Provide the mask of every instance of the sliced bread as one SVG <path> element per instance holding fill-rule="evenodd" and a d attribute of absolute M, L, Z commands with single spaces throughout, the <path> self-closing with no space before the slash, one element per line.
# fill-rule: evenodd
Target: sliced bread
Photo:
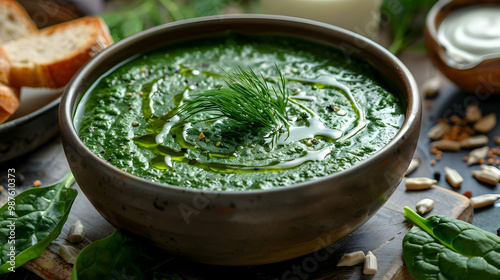
<path fill-rule="evenodd" d="M 10 117 L 17 109 L 19 105 L 19 91 L 9 87 L 3 84 L 0 84 L 0 123 L 2 123 Z"/>
<path fill-rule="evenodd" d="M 11 65 L 10 61 L 6 52 L 3 48 L 0 47 L 0 83 L 8 84 L 9 82 L 10 71 Z"/>
<path fill-rule="evenodd" d="M 98 17 L 85 17 L 79 19 L 42 29 L 36 33 L 8 43 L 0 47 L 0 64 L 3 58 L 4 63 L 10 61 L 10 71 L 8 75 L 8 84 L 14 88 L 29 87 L 60 88 L 65 86 L 82 66 L 106 47 L 113 43 L 106 24 Z M 0 73 L 0 77 L 5 76 L 4 72 Z"/>
<path fill-rule="evenodd" d="M 11 0 L 0 0 L 0 45 L 19 38 L 23 37 L 37 30 L 36 26 L 29 16 L 26 11 L 17 1 Z"/>

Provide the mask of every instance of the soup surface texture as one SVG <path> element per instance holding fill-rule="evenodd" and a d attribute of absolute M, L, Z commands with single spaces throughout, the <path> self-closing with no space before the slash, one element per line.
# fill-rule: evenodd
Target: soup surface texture
<path fill-rule="evenodd" d="M 299 39 L 277 36 L 250 36 L 238 34 L 227 34 L 222 36 L 175 44 L 158 51 L 137 56 L 116 67 L 100 78 L 86 93 L 80 102 L 75 115 L 75 125 L 84 144 L 100 158 L 125 171 L 148 180 L 183 187 L 210 190 L 245 190 L 266 189 L 287 186 L 325 176 L 348 168 L 362 161 L 383 147 L 396 135 L 405 117 L 405 103 L 399 95 L 390 93 L 377 77 L 377 72 L 367 63 L 346 55 L 331 47 Z M 290 95 L 287 110 L 291 126 L 289 132 L 285 131 L 279 135 L 277 143 L 273 145 L 268 139 L 269 129 L 251 125 L 245 126 L 237 125 L 229 118 L 207 121 L 196 121 L 208 118 L 211 112 L 204 112 L 184 122 L 176 111 L 193 94 L 216 88 L 224 84 L 225 72 L 230 72 L 239 66 L 263 76 L 269 85 L 277 88 L 279 74 L 277 68 L 282 72 Z"/>

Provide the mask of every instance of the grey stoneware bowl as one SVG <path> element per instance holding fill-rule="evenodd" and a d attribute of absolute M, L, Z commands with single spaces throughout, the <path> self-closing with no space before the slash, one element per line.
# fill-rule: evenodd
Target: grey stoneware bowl
<path fill-rule="evenodd" d="M 82 190 L 93 205 L 113 226 L 136 234 L 167 251 L 193 261 L 218 265 L 256 265 L 278 262 L 310 253 L 345 237 L 366 222 L 384 204 L 399 185 L 416 148 L 421 119 L 421 101 L 416 84 L 407 68 L 393 55 L 377 44 L 356 34 L 327 24 L 296 18 L 266 15 L 229 15 L 193 19 L 171 23 L 139 33 L 110 47 L 97 56 L 76 75 L 63 96 L 60 107 L 60 126 L 65 152 L 72 171 Z M 232 31 L 248 34 L 283 34 L 307 39 L 340 48 L 347 57 L 355 56 L 367 61 L 377 69 L 383 81 L 406 100 L 407 106 L 406 118 L 398 134 L 386 146 L 366 160 L 349 169 L 316 180 L 285 187 L 267 190 L 235 192 L 231 191 L 202 191 L 151 182 L 122 171 L 96 156 L 81 143 L 73 123 L 75 108 L 81 97 L 96 80 L 113 67 L 134 55 L 157 49 L 182 40 L 219 34 Z"/>

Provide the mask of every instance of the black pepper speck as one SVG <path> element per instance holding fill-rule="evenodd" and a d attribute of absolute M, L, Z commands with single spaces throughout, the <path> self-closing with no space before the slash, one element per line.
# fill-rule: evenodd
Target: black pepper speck
<path fill-rule="evenodd" d="M 434 179 L 438 181 L 439 183 L 441 176 L 442 175 L 438 172 L 435 172 L 434 175 Z"/>

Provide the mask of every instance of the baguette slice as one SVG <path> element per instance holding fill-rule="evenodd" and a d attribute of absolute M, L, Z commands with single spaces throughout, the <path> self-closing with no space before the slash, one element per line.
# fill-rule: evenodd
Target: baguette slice
<path fill-rule="evenodd" d="M 10 61 L 6 52 L 3 48 L 0 47 L 0 83 L 9 84 L 9 80 L 11 65 Z"/>
<path fill-rule="evenodd" d="M 8 119 L 17 109 L 19 106 L 20 101 L 19 100 L 19 91 L 2 84 L 0 84 L 0 123 L 2 123 Z"/>
<path fill-rule="evenodd" d="M 36 31 L 37 27 L 31 19 L 24 8 L 16 1 L 12 0 L 0 0 L 0 45 L 8 42 L 25 36 Z"/>
<path fill-rule="evenodd" d="M 61 88 L 65 86 L 79 69 L 87 62 L 105 48 L 113 43 L 107 27 L 100 17 L 85 17 L 76 20 L 42 29 L 34 34 L 8 43 L 0 47 L 0 62 L 2 58 L 2 50 L 4 50 L 4 60 L 10 61 L 10 72 L 8 76 L 9 85 L 16 88 L 29 87 Z"/>

